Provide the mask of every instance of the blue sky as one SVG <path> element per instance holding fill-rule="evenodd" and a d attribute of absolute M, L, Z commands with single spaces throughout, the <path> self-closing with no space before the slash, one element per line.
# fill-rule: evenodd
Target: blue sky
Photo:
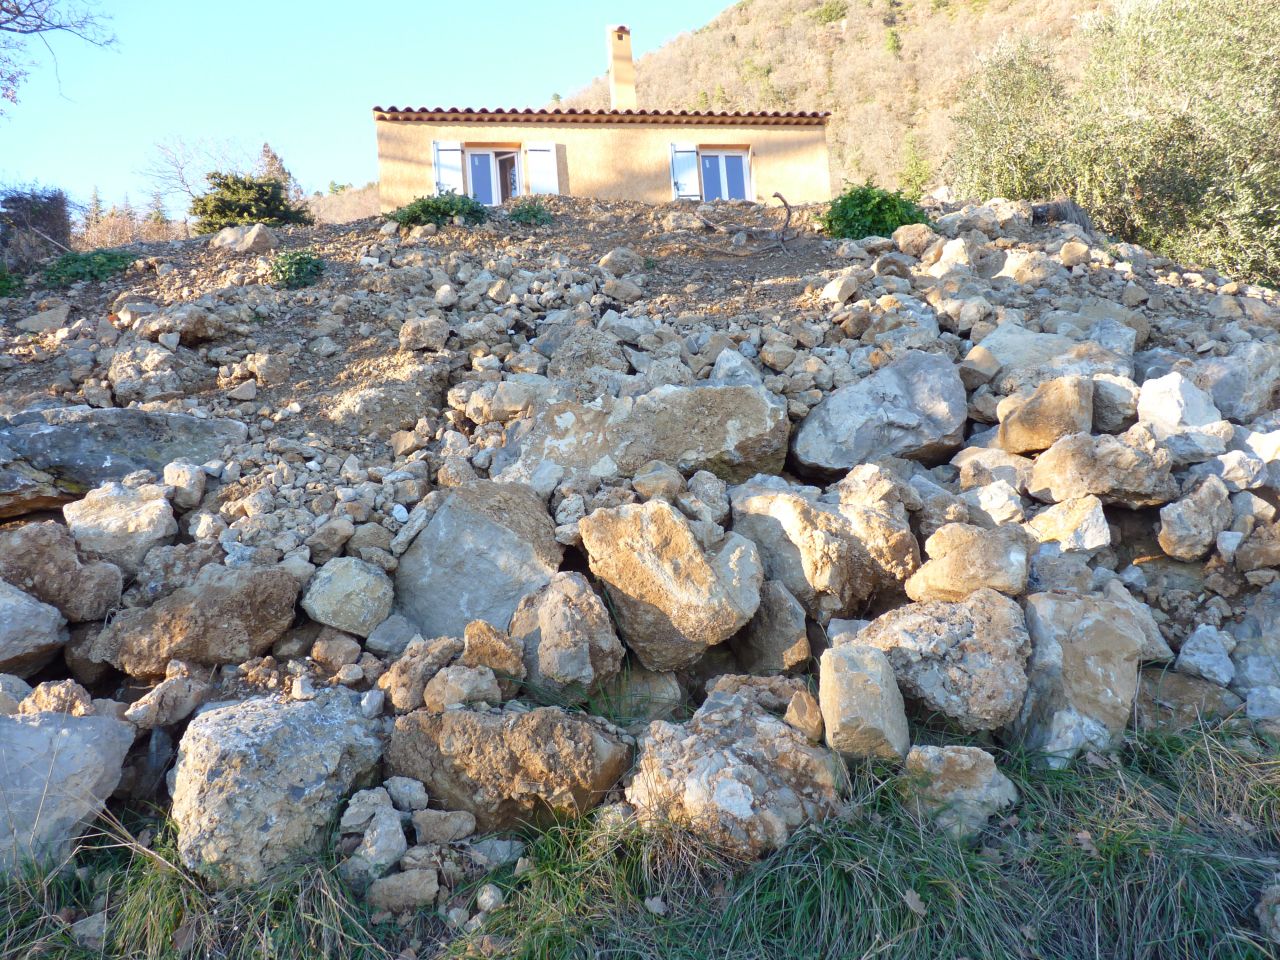
<path fill-rule="evenodd" d="M 52 38 L 58 69 L 37 40 L 29 50 L 40 59 L 20 91 L 20 102 L 0 117 L 0 185 L 35 182 L 64 189 L 82 203 L 96 184 L 108 204 L 128 193 L 135 206 L 143 207 L 153 188 L 145 175 L 155 143 L 175 138 L 231 143 L 254 153 L 268 140 L 307 191 L 325 188 L 331 180 L 360 184 L 377 178 L 371 106 L 545 106 L 554 93 L 569 94 L 605 71 L 605 27 L 622 21 L 631 27 L 636 56 L 712 19 L 731 0 L 647 0 L 643 3 L 542 0 L 538 2 L 332 2 L 328 0 L 220 0 L 211 4 L 184 0 L 102 0 L 98 9 L 108 14 L 119 44 L 103 51 L 70 38 Z"/>

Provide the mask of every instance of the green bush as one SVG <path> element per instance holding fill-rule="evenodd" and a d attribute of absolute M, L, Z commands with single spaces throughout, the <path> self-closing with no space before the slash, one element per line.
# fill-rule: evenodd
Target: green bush
<path fill-rule="evenodd" d="M 888 236 L 901 225 L 928 222 L 924 211 L 900 192 L 879 188 L 869 183 L 858 186 L 852 186 L 830 203 L 828 211 L 819 217 L 819 222 L 830 237 L 860 239 L 870 236 Z"/>
<path fill-rule="evenodd" d="M 13 296 L 20 292 L 22 284 L 21 279 L 8 271 L 3 265 L 0 265 L 0 297 L 6 297 Z"/>
<path fill-rule="evenodd" d="M 43 272 L 43 282 L 47 287 L 64 288 L 81 281 L 102 281 L 122 272 L 137 259 L 136 255 L 123 250 L 111 249 L 99 249 L 86 252 L 68 252 L 60 257 Z"/>
<path fill-rule="evenodd" d="M 464 223 L 477 224 L 488 220 L 488 208 L 473 198 L 447 191 L 436 196 L 418 198 L 386 216 L 403 226 L 417 226 L 429 224 L 440 226 L 453 222 L 456 217 L 461 217 Z"/>
<path fill-rule="evenodd" d="M 897 175 L 903 195 L 915 202 L 921 197 L 933 178 L 934 170 L 928 159 L 920 149 L 915 136 L 908 136 L 904 142 L 903 164 Z"/>
<path fill-rule="evenodd" d="M 307 209 L 289 202 L 284 183 L 272 178 L 213 172 L 206 176 L 210 186 L 208 192 L 192 201 L 189 214 L 198 219 L 195 228 L 198 233 L 213 233 L 226 227 L 261 223 L 272 227 L 293 224 L 311 224 L 313 220 Z"/>
<path fill-rule="evenodd" d="M 828 24 L 838 22 L 847 15 L 847 0 L 826 0 L 811 13 L 819 24 Z"/>
<path fill-rule="evenodd" d="M 288 289 L 295 289 L 307 286 L 315 282 L 323 274 L 325 267 L 324 260 L 309 250 L 282 252 L 273 259 L 270 270 L 273 282 Z"/>
<path fill-rule="evenodd" d="M 1048 199 L 1066 194 L 1082 206 L 1104 232 L 1189 263 L 1210 266 L 1240 279 L 1280 283 L 1280 137 L 1280 57 L 1280 6 L 1269 0 L 1122 0 L 1086 32 L 1087 50 L 1079 80 L 1071 80 L 1038 48 L 1025 44 L 1000 48 L 979 67 L 957 114 L 947 179 L 961 194 L 976 198 Z"/>
<path fill-rule="evenodd" d="M 516 223 L 528 226 L 541 226 L 548 225 L 553 222 L 554 218 L 552 214 L 542 201 L 536 198 L 527 198 L 517 202 L 509 212 L 509 219 Z"/>

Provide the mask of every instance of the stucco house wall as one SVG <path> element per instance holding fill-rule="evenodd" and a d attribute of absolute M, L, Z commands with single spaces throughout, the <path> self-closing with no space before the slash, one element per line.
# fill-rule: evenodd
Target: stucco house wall
<path fill-rule="evenodd" d="M 610 120 L 605 117 L 588 122 L 549 121 L 545 113 L 532 115 L 537 119 L 497 122 L 460 119 L 389 119 L 389 112 L 374 110 L 379 162 L 379 195 L 381 210 L 392 210 L 418 197 L 434 194 L 433 141 L 457 141 L 472 146 L 512 147 L 529 143 L 555 142 L 560 194 L 661 203 L 672 200 L 671 144 L 688 142 L 703 147 L 750 148 L 751 199 L 766 200 L 779 191 L 792 203 L 826 201 L 832 197 L 824 122 L 814 113 L 792 123 L 776 115 L 759 115 L 759 122 L 698 122 L 696 115 L 670 120 Z"/>

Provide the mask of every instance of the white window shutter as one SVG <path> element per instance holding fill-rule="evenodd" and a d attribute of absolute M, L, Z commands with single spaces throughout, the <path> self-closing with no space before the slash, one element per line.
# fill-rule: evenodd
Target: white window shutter
<path fill-rule="evenodd" d="M 451 191 L 461 195 L 466 193 L 463 172 L 463 152 L 461 143 L 454 141 L 433 141 L 433 157 L 436 187 L 436 193 L 440 194 Z"/>
<path fill-rule="evenodd" d="M 525 143 L 526 165 L 526 175 L 525 180 L 529 194 L 560 194 L 557 155 L 557 144 L 550 142 Z"/>
<path fill-rule="evenodd" d="M 673 194 L 674 199 L 701 199 L 698 168 L 698 153 L 696 144 L 675 143 L 671 145 L 671 170 Z"/>

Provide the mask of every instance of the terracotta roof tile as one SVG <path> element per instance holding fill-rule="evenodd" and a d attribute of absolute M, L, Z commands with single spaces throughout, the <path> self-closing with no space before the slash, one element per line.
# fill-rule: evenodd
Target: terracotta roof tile
<path fill-rule="evenodd" d="M 385 108 L 374 106 L 373 111 L 377 120 L 454 122 L 568 123 L 645 123 L 734 125 L 824 125 L 831 114 L 824 111 L 768 111 L 760 112 L 661 110 L 614 110 L 571 108 L 546 108 L 532 109 L 510 108 L 411 107 L 400 108 L 393 106 Z"/>

